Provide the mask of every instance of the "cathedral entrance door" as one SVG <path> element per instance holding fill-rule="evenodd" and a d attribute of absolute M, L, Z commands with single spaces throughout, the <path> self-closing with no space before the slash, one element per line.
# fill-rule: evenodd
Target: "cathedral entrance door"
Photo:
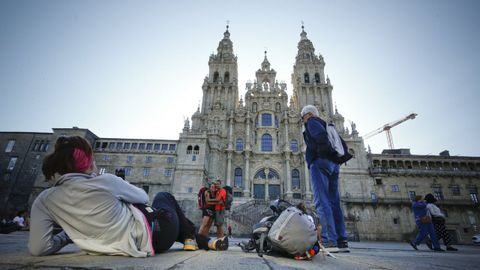
<path fill-rule="evenodd" d="M 254 184 L 254 197 L 255 199 L 264 200 L 265 198 L 265 185 L 263 184 Z"/>
<path fill-rule="evenodd" d="M 269 200 L 273 200 L 281 198 L 280 197 L 280 185 L 275 185 L 269 184 L 268 186 L 269 196 Z"/>

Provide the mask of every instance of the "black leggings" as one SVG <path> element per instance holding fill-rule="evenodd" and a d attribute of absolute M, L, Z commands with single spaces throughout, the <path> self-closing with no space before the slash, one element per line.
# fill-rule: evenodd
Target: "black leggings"
<path fill-rule="evenodd" d="M 172 194 L 165 192 L 158 192 L 153 200 L 152 207 L 157 211 L 156 219 L 154 220 L 154 225 L 152 229 L 152 240 L 154 249 L 157 254 L 167 250 L 177 241 L 183 243 L 185 239 L 193 239 L 195 234 L 195 226 L 190 220 L 186 218 L 183 212 L 175 198 Z"/>

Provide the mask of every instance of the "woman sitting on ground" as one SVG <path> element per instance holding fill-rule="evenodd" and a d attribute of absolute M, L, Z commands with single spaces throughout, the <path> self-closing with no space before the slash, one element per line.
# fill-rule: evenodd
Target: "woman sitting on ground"
<path fill-rule="evenodd" d="M 32 205 L 31 214 L 30 238 L 28 246 L 31 254 L 38 256 L 53 254 L 66 245 L 73 242 L 81 249 L 91 254 L 119 255 L 137 257 L 146 257 L 169 249 L 175 241 L 184 242 L 184 250 L 196 250 L 196 244 L 193 239 L 195 230 L 193 223 L 186 219 L 174 197 L 168 193 L 157 193 L 151 208 L 146 205 L 149 199 L 144 190 L 128 183 L 121 178 L 111 174 L 104 174 L 97 176 L 91 145 L 83 137 L 73 137 L 60 137 L 56 142 L 54 152 L 46 157 L 43 162 L 42 170 L 47 180 L 53 180 L 53 186 L 41 192 Z M 63 230 L 57 234 L 53 233 L 54 225 L 60 226 Z"/>

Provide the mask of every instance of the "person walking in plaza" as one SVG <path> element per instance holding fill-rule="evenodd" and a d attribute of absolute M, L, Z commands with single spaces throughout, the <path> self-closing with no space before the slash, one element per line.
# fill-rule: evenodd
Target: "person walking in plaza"
<path fill-rule="evenodd" d="M 412 247 L 416 250 L 418 250 L 418 246 L 424 239 L 428 233 L 433 244 L 433 251 L 445 251 L 441 249 L 435 233 L 430 214 L 427 209 L 427 205 L 420 195 L 415 196 L 415 202 L 412 203 L 412 209 L 414 214 L 416 225 L 417 223 L 418 231 L 415 240 L 409 242 Z"/>
<path fill-rule="evenodd" d="M 435 204 L 436 198 L 430 193 L 425 196 L 425 200 L 427 204 L 427 211 L 431 214 L 433 226 L 434 226 L 436 237 L 437 235 L 437 240 L 443 239 L 447 251 L 458 251 L 458 249 L 452 246 L 452 240 L 450 234 L 446 230 L 445 221 L 446 223 L 446 218 L 444 214 Z M 432 240 L 427 238 L 426 241 L 427 246 L 431 249 L 433 249 L 432 244 Z"/>
<path fill-rule="evenodd" d="M 153 208 L 148 206 L 148 196 L 143 189 L 133 186 L 121 178 L 111 174 L 96 175 L 96 169 L 91 146 L 84 138 L 77 136 L 71 137 L 59 137 L 55 144 L 54 152 L 46 156 L 43 162 L 42 171 L 47 180 L 53 180 L 53 187 L 44 190 L 34 201 L 31 211 L 31 223 L 28 247 L 31 254 L 37 256 L 42 256 L 55 253 L 68 244 L 74 243 L 81 249 L 90 254 L 119 255 L 137 257 L 153 256 L 157 252 L 162 252 L 170 248 L 176 240 L 184 243 L 184 250 L 196 250 L 196 244 L 194 239 L 195 227 L 183 214 L 174 197 L 168 193 L 160 193 L 156 195 L 153 204 Z M 53 228 L 57 225 L 63 229 L 59 234 L 53 234 Z"/>
<path fill-rule="evenodd" d="M 349 252 L 343 213 L 341 207 L 338 186 L 339 171 L 340 169 L 338 164 L 329 159 L 335 152 L 329 141 L 326 127 L 327 123 L 319 117 L 318 111 L 316 107 L 312 105 L 306 105 L 301 112 L 301 117 L 305 127 L 304 138 L 307 147 L 306 152 L 306 160 L 311 176 L 312 188 L 314 199 L 314 205 L 319 216 L 322 229 L 321 236 L 323 244 L 329 252 Z"/>

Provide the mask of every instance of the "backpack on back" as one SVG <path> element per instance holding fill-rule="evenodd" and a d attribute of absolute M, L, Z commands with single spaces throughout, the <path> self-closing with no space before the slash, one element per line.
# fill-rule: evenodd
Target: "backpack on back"
<path fill-rule="evenodd" d="M 332 161 L 338 164 L 342 164 L 346 162 L 352 158 L 353 156 L 348 152 L 348 148 L 343 138 L 341 138 L 336 130 L 335 126 L 332 124 L 326 124 L 326 129 L 328 137 L 329 142 L 333 149 L 335 150 L 336 154 L 335 156 L 328 158 Z"/>
<path fill-rule="evenodd" d="M 205 187 L 200 188 L 200 189 L 197 195 L 197 205 L 199 209 L 206 209 L 208 208 L 208 204 L 207 204 L 205 196 L 205 192 L 208 188 L 204 186 Z"/>
<path fill-rule="evenodd" d="M 223 188 L 225 189 L 226 193 L 225 210 L 230 210 L 233 202 L 233 191 L 232 187 L 228 186 L 224 186 Z"/>

